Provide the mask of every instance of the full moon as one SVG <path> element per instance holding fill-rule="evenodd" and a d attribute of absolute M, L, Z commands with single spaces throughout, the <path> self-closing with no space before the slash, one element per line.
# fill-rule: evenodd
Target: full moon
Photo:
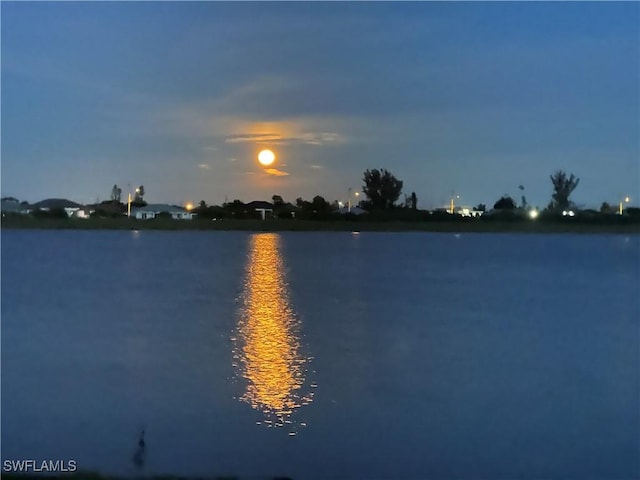
<path fill-rule="evenodd" d="M 274 162 L 275 158 L 275 154 L 270 150 L 262 150 L 258 155 L 258 160 L 262 165 L 266 166 L 270 165 Z"/>

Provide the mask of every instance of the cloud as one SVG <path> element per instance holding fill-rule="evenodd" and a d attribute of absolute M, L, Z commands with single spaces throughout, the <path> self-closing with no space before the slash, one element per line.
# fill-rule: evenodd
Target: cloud
<path fill-rule="evenodd" d="M 196 166 L 201 169 L 210 170 L 211 168 L 211 166 L 207 164 L 203 163 L 201 163 Z"/>
<path fill-rule="evenodd" d="M 203 151 L 208 152 L 213 152 L 218 150 L 219 149 L 215 146 L 211 145 L 207 146 L 204 146 L 202 149 Z"/>
<path fill-rule="evenodd" d="M 225 143 L 246 143 L 286 145 L 312 145 L 319 146 L 344 144 L 345 140 L 343 136 L 334 132 L 309 132 L 288 136 L 284 136 L 277 133 L 238 133 L 226 136 Z"/>
<path fill-rule="evenodd" d="M 311 164 L 310 168 L 315 169 L 323 169 L 324 167 L 320 165 L 314 165 L 316 164 L 312 165 Z"/>
<path fill-rule="evenodd" d="M 233 134 L 225 137 L 225 143 L 239 143 L 248 142 L 255 143 L 276 142 L 281 140 L 282 138 L 279 134 L 273 133 L 264 133 L 258 134 L 244 133 L 239 134 Z"/>
<path fill-rule="evenodd" d="M 277 176 L 287 176 L 290 175 L 286 172 L 273 168 L 269 168 L 264 170 L 268 175 Z"/>
<path fill-rule="evenodd" d="M 344 137 L 337 133 L 331 132 L 321 132 L 317 133 L 304 133 L 300 138 L 302 142 L 310 145 L 318 145 L 341 144 L 345 142 Z"/>

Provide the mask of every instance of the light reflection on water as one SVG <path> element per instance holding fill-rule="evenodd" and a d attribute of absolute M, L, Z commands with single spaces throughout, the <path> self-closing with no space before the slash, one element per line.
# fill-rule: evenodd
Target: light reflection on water
<path fill-rule="evenodd" d="M 313 391 L 304 395 L 306 366 L 309 359 L 302 355 L 299 334 L 299 322 L 291 306 L 280 246 L 280 235 L 271 233 L 253 235 L 250 240 L 241 307 L 235 341 L 234 357 L 238 375 L 246 380 L 246 389 L 240 399 L 265 415 L 263 423 L 267 426 L 292 425 L 291 414 L 298 408 L 312 401 Z"/>

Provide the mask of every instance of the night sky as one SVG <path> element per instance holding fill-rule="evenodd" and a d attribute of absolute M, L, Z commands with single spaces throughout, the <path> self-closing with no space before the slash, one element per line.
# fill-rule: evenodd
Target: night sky
<path fill-rule="evenodd" d="M 161 2 L 11 3 L 1 2 L 2 194 L 33 202 L 54 196 L 85 203 L 108 199 L 113 185 L 145 185 L 147 202 L 168 203 L 268 200 L 276 193 L 288 201 L 322 195 L 328 200 L 346 200 L 348 188 L 360 189 L 365 168 L 387 168 L 404 182 L 404 193 L 416 192 L 421 209 L 445 205 L 454 190 L 464 205 L 492 204 L 504 193 L 519 199 L 521 184 L 530 204 L 546 207 L 552 191 L 549 175 L 560 168 L 582 179 L 571 198 L 579 205 L 598 208 L 603 201 L 615 203 L 628 194 L 635 205 L 640 201 L 640 3 L 624 3 L 417 3 L 293 3 L 175 3 Z M 277 155 L 276 165 L 267 171 L 255 161 L 260 148 L 271 148 Z"/>

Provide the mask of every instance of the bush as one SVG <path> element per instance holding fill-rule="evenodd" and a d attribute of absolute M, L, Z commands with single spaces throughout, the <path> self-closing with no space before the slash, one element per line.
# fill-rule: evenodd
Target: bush
<path fill-rule="evenodd" d="M 44 210 L 38 209 L 32 212 L 33 217 L 37 218 L 60 219 L 68 219 L 69 217 L 64 209 L 65 208 L 54 208 L 50 210 Z"/>

